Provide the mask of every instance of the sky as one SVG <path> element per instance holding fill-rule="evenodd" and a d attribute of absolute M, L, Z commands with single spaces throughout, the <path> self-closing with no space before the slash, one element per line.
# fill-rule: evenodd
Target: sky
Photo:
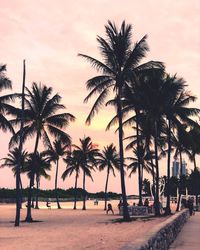
<path fill-rule="evenodd" d="M 67 131 L 72 137 L 73 143 L 78 144 L 81 137 L 90 136 L 95 144 L 101 148 L 113 142 L 117 145 L 117 136 L 112 129 L 105 133 L 105 126 L 113 116 L 114 110 L 103 108 L 93 120 L 91 126 L 85 126 L 85 120 L 95 99 L 91 99 L 86 105 L 82 103 L 88 93 L 85 86 L 86 81 L 97 74 L 94 69 L 76 54 L 83 53 L 101 59 L 96 40 L 97 35 L 104 37 L 104 25 L 110 20 L 115 22 L 119 26 L 124 19 L 133 26 L 133 44 L 147 34 L 150 51 L 144 61 L 155 60 L 164 62 L 168 73 L 183 77 L 187 82 L 189 90 L 198 97 L 200 96 L 200 88 L 199 84 L 200 74 L 200 0 L 167 0 L 163 1 L 157 0 L 121 0 L 59 0 L 55 1 L 49 0 L 0 0 L 0 23 L 1 31 L 0 64 L 7 64 L 7 76 L 13 81 L 13 88 L 15 92 L 20 91 L 22 79 L 22 61 L 26 59 L 27 74 L 26 84 L 29 88 L 32 82 L 40 82 L 49 86 L 53 87 L 54 91 L 62 96 L 62 102 L 70 113 L 76 116 L 76 122 L 70 125 Z M 87 190 L 91 192 L 104 190 L 106 172 L 97 172 L 93 174 L 94 182 L 88 179 L 86 185 Z M 0 187 L 15 187 L 15 181 L 9 168 L 0 169 Z M 0 158 L 5 157 L 8 151 L 8 142 L 11 135 L 0 132 L 1 144 Z M 127 194 L 137 193 L 137 175 L 130 179 L 126 175 Z M 119 173 L 116 178 L 110 176 L 109 191 L 121 192 L 120 186 Z M 55 165 L 53 168 L 51 181 L 41 180 L 41 188 L 53 188 L 55 171 Z M 68 188 L 74 186 L 74 176 L 64 182 L 59 178 L 59 187 Z M 34 140 L 25 145 L 26 149 L 33 150 Z M 161 172 L 165 174 L 166 164 L 164 160 L 161 165 Z M 28 186 L 27 178 L 23 176 L 23 186 Z M 62 163 L 59 170 L 61 175 L 65 168 Z M 199 100 L 195 106 L 200 107 Z M 81 178 L 78 186 L 82 185 Z"/>

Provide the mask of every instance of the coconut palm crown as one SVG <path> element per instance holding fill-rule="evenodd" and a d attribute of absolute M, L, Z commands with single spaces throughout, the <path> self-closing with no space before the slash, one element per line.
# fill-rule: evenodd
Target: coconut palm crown
<path fill-rule="evenodd" d="M 26 88 L 26 95 L 24 99 L 25 106 L 24 115 L 24 126 L 22 129 L 22 134 L 20 130 L 11 138 L 10 145 L 11 146 L 16 143 L 18 143 L 21 135 L 23 136 L 21 138 L 24 143 L 27 139 L 35 137 L 35 144 L 33 152 L 35 158 L 37 152 L 40 139 L 42 138 L 44 145 L 48 147 L 48 148 L 52 148 L 50 140 L 50 135 L 55 138 L 62 141 L 70 143 L 71 139 L 67 133 L 63 131 L 69 124 L 69 122 L 74 121 L 75 117 L 69 113 L 65 113 L 57 114 L 57 111 L 64 109 L 65 107 L 64 105 L 60 104 L 61 98 L 58 94 L 52 95 L 53 89 L 41 84 L 33 83 L 31 89 Z M 27 213 L 26 222 L 32 222 L 31 209 L 31 204 L 32 188 L 34 184 L 34 166 L 32 166 L 32 170 L 30 178 L 30 185 L 28 199 Z M 21 123 L 21 109 L 16 110 L 16 118 L 11 122 L 16 125 Z"/>

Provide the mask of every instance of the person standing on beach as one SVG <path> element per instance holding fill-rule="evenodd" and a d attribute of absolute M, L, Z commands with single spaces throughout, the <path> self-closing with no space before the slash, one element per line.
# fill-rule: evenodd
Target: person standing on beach
<path fill-rule="evenodd" d="M 108 203 L 107 213 L 107 215 L 109 211 L 111 211 L 113 215 L 114 213 L 111 203 Z"/>
<path fill-rule="evenodd" d="M 188 202 L 188 206 L 190 214 L 191 217 L 194 213 L 194 208 L 193 199 L 189 198 Z"/>
<path fill-rule="evenodd" d="M 118 205 L 119 212 L 120 214 L 120 210 L 122 205 L 122 201 L 121 198 Z"/>

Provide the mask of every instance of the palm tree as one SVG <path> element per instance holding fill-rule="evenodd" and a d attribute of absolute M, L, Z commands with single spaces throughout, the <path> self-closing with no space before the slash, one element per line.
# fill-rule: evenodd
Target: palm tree
<path fill-rule="evenodd" d="M 124 158 L 123 141 L 122 118 L 122 91 L 125 85 L 129 84 L 131 79 L 135 79 L 135 73 L 150 68 L 159 63 L 151 62 L 140 65 L 138 64 L 145 56 L 148 49 L 146 41 L 147 36 L 144 37 L 132 47 L 131 43 L 132 33 L 132 25 L 126 25 L 124 20 L 119 30 L 115 25 L 109 21 L 105 27 L 106 35 L 106 39 L 99 36 L 96 38 L 99 45 L 100 52 L 103 58 L 103 62 L 100 61 L 90 56 L 80 54 L 78 55 L 88 60 L 94 68 L 103 73 L 87 81 L 87 88 L 91 91 L 85 99 L 86 103 L 94 94 L 99 94 L 99 95 L 92 108 L 86 121 L 90 125 L 91 120 L 105 101 L 106 97 L 108 97 L 109 93 L 114 92 L 117 108 L 117 114 L 119 129 L 118 131 L 119 137 L 120 165 L 121 186 L 122 190 L 123 206 L 123 217 L 125 221 L 129 221 L 130 217 L 128 212 L 127 203 L 124 173 Z"/>
<path fill-rule="evenodd" d="M 6 115 L 11 114 L 14 112 L 14 107 L 9 104 L 9 102 L 14 100 L 17 95 L 15 94 L 8 94 L 6 95 L 0 96 L 0 129 L 4 131 L 4 132 L 9 131 L 14 134 L 14 131 L 12 125 L 6 117 Z M 0 65 L 0 91 L 10 89 L 12 89 L 12 84 L 10 80 L 6 77 L 5 73 L 6 69 L 6 65 Z"/>
<path fill-rule="evenodd" d="M 22 195 L 20 191 L 20 180 L 21 182 L 20 173 L 20 164 L 21 160 L 19 157 L 18 162 L 18 163 L 16 166 L 16 213 L 15 222 L 15 226 L 19 226 L 20 218 L 20 208 L 21 204 L 20 203 L 20 199 Z M 22 136 L 23 138 L 22 132 L 24 125 L 24 99 L 25 87 L 26 69 L 25 60 L 23 60 L 23 78 L 22 83 L 21 106 L 21 115 L 20 134 L 19 147 L 19 151 L 20 153 L 23 149 L 23 141 Z"/>
<path fill-rule="evenodd" d="M 133 176 L 131 175 L 137 172 L 135 171 L 138 171 L 138 175 L 139 195 L 139 205 L 143 204 L 142 201 L 142 192 L 143 174 L 144 170 L 148 173 L 152 173 L 152 164 L 151 160 L 152 158 L 151 154 L 148 153 L 143 145 L 141 145 L 140 144 L 139 149 L 134 148 L 132 149 L 134 157 L 127 157 L 127 160 L 130 160 L 131 162 L 127 167 L 130 171 L 129 177 Z M 139 167 L 138 162 L 138 158 L 140 158 L 140 165 L 141 163 L 140 174 L 138 167 Z M 140 156 L 138 156 L 138 154 L 139 152 Z"/>
<path fill-rule="evenodd" d="M 83 190 L 85 191 L 85 186 L 86 176 L 90 177 L 92 180 L 91 170 L 94 170 L 94 165 L 95 167 L 97 162 L 97 158 L 99 155 L 99 150 L 93 145 L 90 137 L 85 137 L 82 139 L 80 139 L 80 145 L 81 146 L 73 145 L 76 150 L 77 150 L 79 155 L 80 155 L 81 161 L 81 166 L 83 173 Z M 86 210 L 86 191 L 85 193 L 84 191 L 83 202 L 83 210 Z"/>
<path fill-rule="evenodd" d="M 177 205 L 176 211 L 179 211 L 180 203 L 181 199 L 181 195 L 183 187 L 182 178 L 183 172 L 183 168 L 182 157 L 183 153 L 186 153 L 188 156 L 190 152 L 188 150 L 190 143 L 190 138 L 189 134 L 186 129 L 188 128 L 183 124 L 177 129 L 177 131 L 176 135 L 173 134 L 172 140 L 172 144 L 176 149 L 175 148 L 174 158 L 177 158 L 179 155 L 180 165 L 180 171 L 179 188 L 179 193 Z"/>
<path fill-rule="evenodd" d="M 80 173 L 81 166 L 82 160 L 82 154 L 80 154 L 80 151 L 76 150 L 71 151 L 73 152 L 69 151 L 68 152 L 66 158 L 63 159 L 67 166 L 65 171 L 64 171 L 62 175 L 62 179 L 65 180 L 67 176 L 71 176 L 75 171 L 75 184 L 74 188 L 75 192 L 74 201 L 74 210 L 76 209 L 77 195 L 77 184 Z"/>
<path fill-rule="evenodd" d="M 50 156 L 51 161 L 54 161 L 56 163 L 56 167 L 55 182 L 55 187 L 56 197 L 57 205 L 58 209 L 61 209 L 61 207 L 59 203 L 57 188 L 58 171 L 59 167 L 59 161 L 60 157 L 63 157 L 67 152 L 68 147 L 69 149 L 69 142 L 66 144 L 62 143 L 62 141 L 55 140 L 53 143 L 53 145 L 52 149 L 48 151 L 48 152 Z"/>
<path fill-rule="evenodd" d="M 200 154 L 200 143 L 199 145 L 200 137 L 200 128 L 196 126 L 196 127 L 191 128 L 189 132 L 190 140 L 190 144 L 189 148 L 190 152 L 189 156 L 190 160 L 192 160 L 194 164 L 194 171 L 197 167 L 196 160 L 196 155 Z"/>
<path fill-rule="evenodd" d="M 189 123 L 187 124 L 192 125 L 195 123 L 189 117 L 199 114 L 199 110 L 195 108 L 187 107 L 191 102 L 193 102 L 197 99 L 184 90 L 185 86 L 185 82 L 182 78 L 178 78 L 175 74 L 174 76 L 167 75 L 163 80 L 163 104 L 160 104 L 163 106 L 164 114 L 166 117 L 168 123 L 167 130 L 168 152 L 167 175 L 167 190 L 169 190 L 170 170 L 171 148 L 172 143 L 171 140 L 172 129 L 178 128 L 182 122 Z M 170 193 L 171 192 L 167 191 L 167 204 L 165 212 L 167 215 L 171 214 L 170 203 Z"/>
<path fill-rule="evenodd" d="M 22 128 L 23 142 L 24 142 L 29 138 L 35 136 L 35 144 L 33 154 L 35 158 L 40 140 L 42 137 L 44 145 L 51 148 L 52 147 L 50 141 L 49 134 L 55 138 L 64 142 L 70 142 L 70 136 L 62 130 L 69 124 L 70 121 L 74 121 L 75 117 L 69 113 L 56 114 L 57 111 L 65 108 L 65 105 L 60 104 L 61 98 L 58 94 L 52 95 L 52 88 L 48 87 L 44 85 L 33 83 L 31 89 L 26 88 L 27 93 L 24 100 L 25 104 L 24 117 L 25 117 L 23 130 Z M 32 222 L 33 220 L 31 214 L 31 206 L 32 188 L 34 184 L 34 166 L 32 166 L 32 170 L 30 178 L 30 184 L 28 196 L 28 200 L 26 222 Z M 10 142 L 10 146 L 11 146 L 19 141 L 21 131 L 19 130 L 12 138 Z M 12 122 L 16 124 L 21 123 L 21 111 L 19 108 L 16 118 Z"/>
<path fill-rule="evenodd" d="M 9 102 L 14 100 L 18 95 L 16 94 L 6 94 L 8 95 L 0 96 L 0 129 L 2 129 L 4 131 L 9 131 L 14 134 L 14 131 L 12 125 L 8 120 L 6 117 L 7 114 L 13 114 L 15 111 L 14 107 L 9 104 Z M 15 226 L 19 226 L 20 218 L 21 199 L 20 190 L 20 168 L 21 167 L 17 168 L 16 177 L 16 209 Z M 4 90 L 5 89 L 12 89 L 12 85 L 11 81 L 7 78 L 5 74 L 6 70 L 6 65 L 0 65 L 0 91 Z"/>
<path fill-rule="evenodd" d="M 36 177 L 36 203 L 35 208 L 38 209 L 39 209 L 38 202 L 38 194 L 40 185 L 40 181 L 41 177 L 45 177 L 43 178 L 50 180 L 50 175 L 45 172 L 51 170 L 51 167 L 50 160 L 46 151 L 42 151 L 44 152 L 37 152 L 35 157 L 35 155 L 33 153 L 29 155 L 26 166 L 25 172 L 29 172 L 27 174 L 30 179 L 31 175 L 32 169 L 34 169 L 34 174 Z"/>
<path fill-rule="evenodd" d="M 104 210 L 108 209 L 107 208 L 107 194 L 108 182 L 110 173 L 112 173 L 115 178 L 115 169 L 120 170 L 120 161 L 119 156 L 117 153 L 116 147 L 112 144 L 111 144 L 108 146 L 104 147 L 103 151 L 100 154 L 98 158 L 97 163 L 99 167 L 99 170 L 102 171 L 106 169 L 107 170 L 107 174 L 105 186 L 105 203 Z"/>
<path fill-rule="evenodd" d="M 197 167 L 193 170 L 192 171 L 189 178 L 190 186 L 192 194 L 194 194 L 196 197 L 196 206 L 198 206 L 198 196 L 200 193 L 200 169 L 199 171 L 198 167 Z"/>
<path fill-rule="evenodd" d="M 136 120 L 137 141 L 137 148 L 139 148 L 140 142 L 138 138 L 139 132 L 138 126 L 142 124 L 139 121 L 141 115 L 141 111 L 146 116 L 149 121 L 149 124 L 153 124 L 154 129 L 151 133 L 154 138 L 154 143 L 156 174 L 156 194 L 155 199 L 156 211 L 156 215 L 159 215 L 159 175 L 158 154 L 159 138 L 161 138 L 161 135 L 167 131 L 168 153 L 168 182 L 169 184 L 170 172 L 171 139 L 172 128 L 180 127 L 182 121 L 190 125 L 194 125 L 194 122 L 190 118 L 190 116 L 198 114 L 198 109 L 188 108 L 187 106 L 190 102 L 195 100 L 195 97 L 190 95 L 184 91 L 185 83 L 182 78 L 177 78 L 176 75 L 172 77 L 163 73 L 162 70 L 156 72 L 153 70 L 148 72 L 148 74 L 140 74 L 139 79 L 140 84 L 135 87 L 133 93 L 126 95 L 127 102 L 131 104 L 132 102 L 132 110 L 135 105 L 138 110 L 135 111 L 136 115 L 134 119 Z M 170 214 L 170 195 L 168 191 L 167 202 L 166 214 Z M 128 112 L 131 106 L 124 110 Z M 138 163 L 142 162 L 141 161 L 140 156 L 138 159 Z M 169 125 L 165 124 L 167 119 L 168 124 Z M 130 123 L 130 119 L 128 119 L 128 123 Z"/>
<path fill-rule="evenodd" d="M 16 147 L 9 151 L 9 154 L 8 152 L 7 157 L 0 159 L 4 161 L 3 162 L 1 165 L 1 167 L 11 167 L 14 174 L 14 176 L 16 176 L 17 168 L 18 164 L 20 167 L 20 173 L 24 173 L 25 169 L 25 167 L 28 155 L 28 152 L 24 150 L 25 151 L 19 151 L 19 148 Z M 22 189 L 22 186 L 21 177 L 19 182 L 20 184 L 20 189 Z"/>

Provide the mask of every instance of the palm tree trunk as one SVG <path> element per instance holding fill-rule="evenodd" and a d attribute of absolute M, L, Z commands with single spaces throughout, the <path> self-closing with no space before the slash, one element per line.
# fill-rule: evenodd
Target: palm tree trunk
<path fill-rule="evenodd" d="M 86 200 L 85 187 L 85 181 L 86 175 L 84 170 L 83 175 L 83 192 L 84 190 L 83 199 L 83 206 L 82 210 L 86 210 Z"/>
<path fill-rule="evenodd" d="M 22 193 L 23 188 L 21 179 L 21 175 L 20 178 L 19 182 L 20 190 L 20 210 L 22 208 L 22 204 L 23 200 Z"/>
<path fill-rule="evenodd" d="M 105 202 L 104 209 L 106 212 L 107 208 L 107 189 L 108 185 L 109 173 L 109 167 L 108 165 L 107 174 L 107 175 L 105 187 Z"/>
<path fill-rule="evenodd" d="M 72 209 L 76 210 L 77 194 L 77 184 L 78 176 L 78 172 L 76 172 L 75 183 L 75 189 L 74 187 L 75 191 L 74 202 L 74 208 Z"/>
<path fill-rule="evenodd" d="M 16 211 L 15 222 L 15 226 L 19 226 L 20 222 L 20 211 L 22 198 L 22 194 L 20 188 L 20 169 L 21 159 L 18 159 L 18 163 L 16 167 Z M 24 98 L 25 80 L 26 72 L 25 59 L 23 62 L 23 74 L 22 91 L 22 108 L 21 117 L 20 134 L 20 139 L 19 148 L 19 152 L 22 152 L 23 143 L 22 136 L 23 138 L 22 130 L 24 126 Z"/>
<path fill-rule="evenodd" d="M 152 193 L 155 201 L 155 178 L 154 165 L 152 155 L 151 156 L 150 161 L 151 161 L 152 175 L 152 180 L 153 178 L 152 182 L 153 180 Z M 149 148 L 148 150 L 150 151 Z"/>
<path fill-rule="evenodd" d="M 157 127 L 157 121 L 155 121 L 155 134 L 154 138 L 155 154 L 155 158 L 156 174 L 156 186 L 155 199 L 154 203 L 155 211 L 155 216 L 160 216 L 160 212 L 159 195 L 159 168 L 158 157 L 158 153 L 157 136 L 157 132 L 158 134 Z"/>
<path fill-rule="evenodd" d="M 56 196 L 57 208 L 60 209 L 61 209 L 61 207 L 59 203 L 58 195 L 57 188 L 57 183 L 58 173 L 59 159 L 57 159 L 56 168 L 55 183 L 55 192 Z"/>
<path fill-rule="evenodd" d="M 27 222 L 31 222 L 33 221 L 31 213 L 31 202 L 33 189 L 34 183 L 34 167 L 33 165 L 31 169 L 30 184 L 28 194 L 28 200 L 27 209 L 27 213 L 25 221 Z M 35 145 L 34 154 L 34 159 L 36 155 L 39 142 L 39 132 L 37 132 Z"/>
<path fill-rule="evenodd" d="M 128 210 L 128 206 L 126 194 L 125 180 L 124 173 L 124 160 L 123 143 L 123 138 L 122 121 L 122 114 L 121 97 L 121 85 L 119 88 L 119 91 L 117 99 L 117 113 L 119 124 L 119 142 L 120 160 L 120 168 L 121 186 L 122 191 L 123 209 L 123 220 L 126 221 L 130 221 L 130 216 Z"/>
<path fill-rule="evenodd" d="M 171 158 L 170 160 L 171 154 L 171 122 L 169 118 L 168 120 L 168 127 L 169 125 L 168 130 L 168 154 L 167 171 L 167 201 L 165 213 L 166 215 L 170 215 L 171 214 L 170 201 L 170 162 Z"/>
<path fill-rule="evenodd" d="M 182 159 L 182 155 L 181 150 L 179 150 L 180 162 L 180 179 L 179 192 L 178 201 L 176 211 L 179 211 L 180 207 L 181 196 L 182 188 L 182 177 L 181 179 L 183 172 Z"/>
<path fill-rule="evenodd" d="M 38 199 L 39 185 L 39 178 L 37 175 L 36 180 L 36 200 L 35 209 L 39 209 L 38 203 Z"/>
<path fill-rule="evenodd" d="M 194 166 L 194 170 L 198 169 L 197 168 L 196 162 L 195 153 L 193 157 Z"/>
<path fill-rule="evenodd" d="M 198 170 L 197 169 L 196 161 L 195 154 L 193 156 L 194 167 L 194 171 Z M 196 204 L 198 210 L 198 194 L 196 194 Z M 198 192 L 197 189 L 196 192 Z"/>
<path fill-rule="evenodd" d="M 141 162 L 139 150 L 140 146 L 139 137 L 139 126 L 138 117 L 139 113 L 138 111 L 134 111 L 136 112 L 136 135 L 137 145 L 137 149 L 138 165 L 138 177 L 139 193 L 139 201 L 138 205 L 140 206 L 144 205 L 142 203 L 142 190 L 141 175 Z"/>

